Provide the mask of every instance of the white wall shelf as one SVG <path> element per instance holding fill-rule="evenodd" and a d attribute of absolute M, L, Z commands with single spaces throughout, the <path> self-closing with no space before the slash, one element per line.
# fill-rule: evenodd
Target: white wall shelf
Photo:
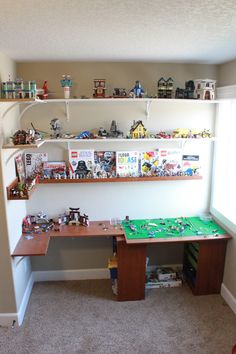
<path fill-rule="evenodd" d="M 83 144 L 94 143 L 95 145 L 103 143 L 140 143 L 156 142 L 154 143 L 163 142 L 165 143 L 170 142 L 177 142 L 181 144 L 196 142 L 213 142 L 217 139 L 214 137 L 210 138 L 179 138 L 163 139 L 165 138 L 159 139 L 154 138 L 134 139 L 117 138 L 94 139 L 45 139 L 35 143 L 36 144 L 27 144 L 17 145 L 7 144 L 3 145 L 2 149 L 24 149 L 22 150 L 33 148 L 38 148 L 43 145 L 47 143 L 51 144 L 70 143 L 77 143 L 83 145 Z"/>

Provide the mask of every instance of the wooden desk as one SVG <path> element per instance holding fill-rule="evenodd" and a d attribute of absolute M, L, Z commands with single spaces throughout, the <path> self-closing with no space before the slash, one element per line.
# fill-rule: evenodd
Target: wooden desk
<path fill-rule="evenodd" d="M 227 242 L 231 237 L 226 234 L 215 236 L 203 236 L 154 239 L 138 240 L 133 240 L 127 243 L 123 229 L 112 227 L 108 221 L 90 222 L 90 227 L 78 226 L 62 226 L 61 231 L 52 231 L 38 235 L 34 235 L 33 239 L 28 239 L 24 236 L 21 237 L 12 255 L 13 256 L 33 256 L 46 255 L 51 237 L 54 238 L 68 237 L 72 238 L 83 237 L 116 237 L 117 243 L 118 269 L 118 293 L 117 297 L 118 301 L 130 301 L 141 300 L 145 298 L 146 257 L 146 248 L 147 244 L 158 243 L 171 243 L 175 242 L 188 243 L 194 242 L 198 243 L 199 247 L 196 282 L 194 285 L 189 283 L 192 290 L 195 295 L 202 295 L 219 293 L 220 291 L 223 275 Z"/>
<path fill-rule="evenodd" d="M 53 230 L 46 233 L 36 234 L 32 234 L 33 238 L 29 240 L 27 235 L 23 235 L 18 242 L 12 256 L 45 256 L 47 253 L 49 242 L 51 238 L 60 238 L 64 237 L 68 238 L 93 237 L 101 237 L 124 236 L 124 231 L 119 228 L 115 228 L 110 225 L 109 221 L 95 221 L 90 223 L 89 227 L 68 225 L 61 226 L 61 231 L 55 231 Z"/>

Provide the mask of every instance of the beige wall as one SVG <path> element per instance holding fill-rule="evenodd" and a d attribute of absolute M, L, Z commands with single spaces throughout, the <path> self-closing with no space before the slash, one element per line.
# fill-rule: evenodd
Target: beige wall
<path fill-rule="evenodd" d="M 42 87 L 43 81 L 47 79 L 49 91 L 56 93 L 51 98 L 63 97 L 63 92 L 60 86 L 60 80 L 63 74 L 69 74 L 72 76 L 74 83 L 72 91 L 73 96 L 78 97 L 82 95 L 91 97 L 93 92 L 93 79 L 100 78 L 105 78 L 107 83 L 107 94 L 111 95 L 114 87 L 121 87 L 129 90 L 133 87 L 135 80 L 140 80 L 143 86 L 149 95 L 156 95 L 157 82 L 162 76 L 167 77 L 173 77 L 176 87 L 183 87 L 186 80 L 201 78 L 209 78 L 216 79 L 216 65 L 184 64 L 145 63 L 111 62 L 34 62 L 32 63 L 17 63 L 17 71 L 18 75 L 26 80 L 35 79 L 38 87 Z"/>
<path fill-rule="evenodd" d="M 221 64 L 217 66 L 217 82 L 218 80 L 217 86 L 219 87 L 231 85 L 235 85 L 236 83 L 236 60 L 223 64 Z"/>

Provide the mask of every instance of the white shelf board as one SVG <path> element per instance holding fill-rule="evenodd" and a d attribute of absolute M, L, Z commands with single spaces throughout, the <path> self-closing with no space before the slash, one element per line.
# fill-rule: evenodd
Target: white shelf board
<path fill-rule="evenodd" d="M 150 98 L 98 98 L 89 98 L 85 99 L 77 98 L 72 99 L 74 98 L 68 99 L 61 98 L 57 99 L 49 99 L 40 101 L 40 102 L 45 103 L 96 103 L 103 103 L 112 103 L 117 102 L 115 103 L 128 102 L 145 102 L 143 103 L 152 102 L 159 102 L 174 103 L 178 102 L 186 103 L 186 102 L 190 103 L 201 104 L 201 103 L 206 104 L 212 104 L 219 103 L 219 101 L 217 100 L 208 100 L 186 99 L 172 99 Z"/>
<path fill-rule="evenodd" d="M 192 142 L 211 142 L 217 140 L 215 139 L 217 138 L 214 137 L 210 138 L 195 138 L 197 139 L 191 138 L 183 138 L 163 139 L 165 138 L 159 139 L 152 138 L 136 139 L 117 138 L 95 139 L 74 139 L 76 138 L 70 139 L 46 139 L 39 141 L 34 144 L 24 144 L 20 145 L 6 144 L 3 145 L 2 149 L 21 149 L 38 148 L 44 144 L 47 143 L 53 144 L 68 143 L 76 143 L 80 144 L 93 143 L 97 144 L 102 143 L 143 143 L 156 142 L 154 143 L 163 142 L 177 142 L 181 143 Z"/>
<path fill-rule="evenodd" d="M 195 142 L 199 141 L 203 141 L 210 142 L 215 140 L 214 136 L 211 138 L 198 138 L 194 139 L 188 138 L 183 138 L 163 139 L 165 138 L 159 139 L 153 138 L 135 139 L 117 138 L 93 139 L 62 139 L 46 139 L 42 142 L 47 143 L 67 143 L 71 142 L 76 143 L 108 143 L 114 142 L 125 143 L 129 142 L 132 143 L 153 142 L 157 142 L 155 143 L 162 142 L 190 142 L 195 141 Z"/>

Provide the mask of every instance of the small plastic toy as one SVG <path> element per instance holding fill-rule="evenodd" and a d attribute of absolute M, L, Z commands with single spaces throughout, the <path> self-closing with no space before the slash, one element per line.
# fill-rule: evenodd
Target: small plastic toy
<path fill-rule="evenodd" d="M 180 88 L 176 88 L 175 97 L 175 98 L 180 99 L 195 99 L 195 87 L 193 79 L 185 82 L 185 89 Z"/>
<path fill-rule="evenodd" d="M 90 132 L 88 131 L 84 131 L 82 132 L 76 136 L 76 139 L 90 139 L 94 138 Z"/>
<path fill-rule="evenodd" d="M 130 96 L 133 98 L 141 98 L 143 97 L 145 92 L 141 85 L 140 81 L 138 79 L 135 83 L 135 85 L 130 91 Z"/>
<path fill-rule="evenodd" d="M 23 81 L 23 79 L 19 78 L 18 78 L 14 81 L 11 80 L 9 75 L 9 80 L 5 82 L 2 82 L 1 87 L 2 98 L 7 99 L 18 99 L 31 98 L 35 98 L 36 92 L 36 85 L 35 81 Z"/>
<path fill-rule="evenodd" d="M 172 98 L 173 86 L 173 80 L 170 76 L 168 79 L 166 79 L 162 77 L 158 80 L 157 87 L 157 92 L 158 98 Z"/>
<path fill-rule="evenodd" d="M 60 80 L 61 86 L 64 90 L 64 97 L 65 99 L 69 99 L 70 97 L 70 89 L 72 86 L 73 82 L 71 78 L 71 76 L 66 74 L 67 75 L 62 75 L 62 80 Z"/>
<path fill-rule="evenodd" d="M 163 131 L 161 131 L 155 135 L 155 138 L 160 139 L 170 139 L 172 137 L 171 134 L 169 134 Z"/>
<path fill-rule="evenodd" d="M 105 98 L 106 88 L 106 80 L 104 79 L 94 79 L 94 86 L 93 91 L 94 89 L 93 97 L 96 98 Z"/>
<path fill-rule="evenodd" d="M 89 222 L 88 215 L 82 214 L 84 215 L 81 215 L 80 210 L 80 208 L 68 208 L 70 209 L 69 214 L 69 225 L 76 225 L 89 226 Z"/>
<path fill-rule="evenodd" d="M 127 93 L 125 89 L 123 88 L 114 88 L 113 97 L 116 98 L 123 98 L 127 97 Z"/>
<path fill-rule="evenodd" d="M 103 127 L 99 128 L 98 132 L 98 136 L 100 137 L 104 137 L 104 138 L 108 136 L 108 135 L 107 131 L 103 128 L 101 128 Z"/>
<path fill-rule="evenodd" d="M 34 131 L 32 130 L 24 131 L 26 130 L 19 130 L 15 132 L 12 138 L 14 145 L 18 145 L 33 144 L 35 141 L 34 135 Z"/>
<path fill-rule="evenodd" d="M 48 97 L 48 88 L 47 81 L 44 81 L 43 85 L 41 89 L 37 89 L 36 92 L 37 97 L 42 100 L 47 99 Z"/>
<path fill-rule="evenodd" d="M 140 120 L 136 122 L 134 121 L 132 126 L 131 127 L 130 132 L 130 136 L 132 139 L 136 139 L 145 138 L 147 134 L 146 131 L 147 131 L 143 124 L 141 120 Z"/>
<path fill-rule="evenodd" d="M 216 80 L 206 79 L 200 79 L 194 81 L 195 85 L 195 94 L 197 99 L 208 100 L 214 100 L 215 98 L 215 90 Z"/>
<path fill-rule="evenodd" d="M 61 131 L 61 126 L 60 122 L 58 118 L 55 118 L 50 121 L 51 130 L 54 132 L 51 134 L 51 138 L 56 139 L 61 137 L 62 136 Z"/>
<path fill-rule="evenodd" d="M 121 131 L 117 129 L 117 125 L 115 120 L 112 120 L 112 121 L 109 133 L 108 134 L 109 138 L 110 137 L 116 138 L 123 137 L 123 132 L 121 132 Z"/>

